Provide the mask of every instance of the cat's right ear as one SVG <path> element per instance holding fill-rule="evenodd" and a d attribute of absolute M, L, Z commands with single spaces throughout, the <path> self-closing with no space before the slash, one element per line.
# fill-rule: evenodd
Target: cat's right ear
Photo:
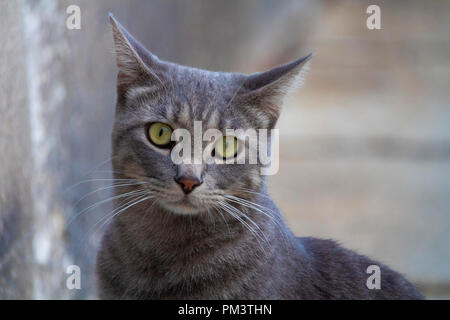
<path fill-rule="evenodd" d="M 117 83 L 119 90 L 125 93 L 129 89 L 133 87 L 145 85 L 158 86 L 164 87 L 164 72 L 166 69 L 165 64 L 143 46 L 114 18 L 112 14 L 108 14 L 112 28 L 115 47 L 117 65 L 119 70 Z"/>

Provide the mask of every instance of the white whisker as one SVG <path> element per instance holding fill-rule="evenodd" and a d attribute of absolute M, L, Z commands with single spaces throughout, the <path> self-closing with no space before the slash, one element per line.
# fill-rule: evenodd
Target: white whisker
<path fill-rule="evenodd" d="M 146 184 L 146 182 L 134 182 L 136 183 L 118 184 L 114 184 L 104 187 L 99 188 L 88 193 L 83 196 L 73 205 L 74 207 L 78 205 L 82 200 L 91 195 L 97 192 L 113 188 L 118 187 L 130 186 L 134 186 L 139 185 Z"/>
<path fill-rule="evenodd" d="M 219 206 L 221 206 L 224 211 L 228 213 L 237 220 L 251 232 L 256 239 L 267 242 L 268 243 L 262 230 L 258 227 L 256 223 L 255 223 L 244 214 L 236 208 L 233 206 L 224 202 L 218 202 Z M 256 226 L 264 237 L 261 237 L 256 230 L 252 227 L 239 216 L 242 215 Z M 261 246 L 261 249 L 265 249 L 262 247 L 260 242 L 257 243 Z"/>
<path fill-rule="evenodd" d="M 143 194 L 148 192 L 146 191 L 140 190 L 136 190 L 127 193 L 114 196 L 100 201 L 93 204 L 88 207 L 77 213 L 75 217 L 69 221 L 67 227 L 68 227 L 77 219 L 81 216 L 88 212 L 89 210 L 109 201 L 110 201 L 124 197 L 135 195 L 138 195 Z"/>
<path fill-rule="evenodd" d="M 257 203 L 239 197 L 228 195 L 224 197 L 229 200 L 228 201 L 236 203 L 254 210 L 268 217 L 271 221 L 271 222 L 276 224 L 280 231 L 286 244 L 288 243 L 287 240 L 287 236 L 285 232 L 285 228 L 276 212 Z"/>
<path fill-rule="evenodd" d="M 127 206 L 120 208 L 122 207 L 117 208 L 111 212 L 111 216 L 106 219 L 99 228 L 100 229 L 107 223 L 112 219 L 126 210 L 131 207 L 134 206 L 139 203 L 152 198 L 154 197 L 151 195 L 141 195 L 127 203 L 122 206 Z M 94 229 L 96 225 L 106 218 L 104 217 L 101 219 L 95 224 L 91 228 L 88 232 L 93 231 L 92 229 Z"/>

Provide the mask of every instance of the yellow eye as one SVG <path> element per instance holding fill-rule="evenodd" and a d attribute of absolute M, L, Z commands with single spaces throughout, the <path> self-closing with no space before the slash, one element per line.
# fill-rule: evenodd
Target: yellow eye
<path fill-rule="evenodd" d="M 158 146 L 163 147 L 169 145 L 171 142 L 172 129 L 167 125 L 163 123 L 155 122 L 157 123 L 152 123 L 149 128 L 148 135 L 151 142 Z"/>
<path fill-rule="evenodd" d="M 218 140 L 215 145 L 215 149 L 214 149 L 216 154 L 225 159 L 234 157 L 237 153 L 238 149 L 238 142 L 236 137 L 230 136 L 225 136 Z"/>

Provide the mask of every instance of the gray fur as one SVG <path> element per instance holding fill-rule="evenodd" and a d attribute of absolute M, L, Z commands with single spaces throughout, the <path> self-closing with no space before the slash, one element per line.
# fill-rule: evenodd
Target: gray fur
<path fill-rule="evenodd" d="M 142 192 L 129 197 L 117 198 L 116 208 L 130 207 L 116 215 L 105 233 L 97 263 L 100 297 L 106 299 L 400 299 L 421 298 L 420 293 L 400 275 L 387 267 L 339 246 L 334 241 L 309 238 L 296 238 L 286 226 L 279 210 L 267 194 L 265 177 L 259 174 L 260 165 L 184 165 L 174 165 L 167 150 L 159 150 L 148 142 L 144 127 L 150 122 L 164 122 L 175 128 L 183 128 L 193 131 L 193 120 L 203 120 L 203 130 L 210 128 L 269 128 L 275 125 L 285 93 L 297 83 L 309 56 L 263 73 L 248 75 L 206 71 L 163 62 L 146 50 L 111 17 L 119 67 L 116 116 L 112 137 L 113 161 L 116 183 L 126 180 L 141 184 L 115 187 L 117 196 L 132 192 Z M 173 179 L 179 173 L 200 177 L 204 182 L 187 196 Z M 366 286 L 366 267 L 375 263 L 381 267 L 381 290 L 369 290 Z M 247 215 L 243 223 L 216 205 L 220 201 Z M 233 196 L 252 202 L 232 202 Z"/>

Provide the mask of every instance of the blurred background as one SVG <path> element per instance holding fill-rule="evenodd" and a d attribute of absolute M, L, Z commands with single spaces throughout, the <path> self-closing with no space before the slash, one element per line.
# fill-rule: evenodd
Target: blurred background
<path fill-rule="evenodd" d="M 68 1 L 0 0 L 0 196 L 0 299 L 24 298 L 35 299 L 96 299 L 94 268 L 96 250 L 103 230 L 100 218 L 111 209 L 107 201 L 77 216 L 84 209 L 109 197 L 110 139 L 115 101 L 116 68 L 111 31 L 107 17 L 109 11 L 149 49 L 163 59 L 192 66 L 221 71 L 256 72 L 313 52 L 312 66 L 303 88 L 287 99 L 280 121 L 280 172 L 269 179 L 271 194 L 283 212 L 290 226 L 297 235 L 333 238 L 349 248 L 377 259 L 406 275 L 429 298 L 450 298 L 450 63 L 450 1 L 278 1 L 262 0 L 240 1 L 156 1 L 120 0 Z M 81 267 L 81 290 L 66 289 L 66 267 L 73 264 Z M 367 8 L 372 3 L 381 7 L 381 31 L 366 28 Z M 73 3 L 81 8 L 81 30 L 66 29 L 67 7 Z"/>

